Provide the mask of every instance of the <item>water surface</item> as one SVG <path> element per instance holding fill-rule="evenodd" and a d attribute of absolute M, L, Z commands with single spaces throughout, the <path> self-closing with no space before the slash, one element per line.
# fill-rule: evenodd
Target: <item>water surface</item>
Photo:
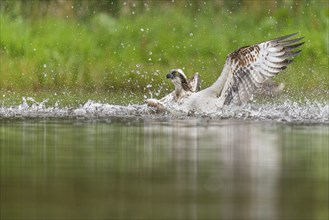
<path fill-rule="evenodd" d="M 88 117 L 62 118 L 37 117 L 33 119 L 29 117 L 1 117 L 0 122 L 1 181 L 1 219 L 217 219 L 328 219 L 328 158 L 329 128 L 328 124 L 298 123 L 228 118 L 224 119 L 208 117 L 171 117 L 135 116 L 131 117 L 90 115 Z"/>

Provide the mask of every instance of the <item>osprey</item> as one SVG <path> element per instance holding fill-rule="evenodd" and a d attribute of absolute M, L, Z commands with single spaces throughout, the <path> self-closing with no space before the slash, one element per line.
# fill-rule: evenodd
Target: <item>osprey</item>
<path fill-rule="evenodd" d="M 175 90 L 171 93 L 159 100 L 153 99 L 147 99 L 146 103 L 150 106 L 163 110 L 170 110 L 172 109 L 185 112 L 212 113 L 226 105 L 241 105 L 247 103 L 255 92 L 259 88 L 270 79 L 286 68 L 293 61 L 293 57 L 299 54 L 302 50 L 296 50 L 305 43 L 300 41 L 303 37 L 292 39 L 297 33 L 292 34 L 257 44 L 240 48 L 236 50 L 228 55 L 222 72 L 218 79 L 209 87 L 200 91 L 200 79 L 198 73 L 188 80 L 181 69 L 173 69 L 167 76 L 175 86 Z"/>

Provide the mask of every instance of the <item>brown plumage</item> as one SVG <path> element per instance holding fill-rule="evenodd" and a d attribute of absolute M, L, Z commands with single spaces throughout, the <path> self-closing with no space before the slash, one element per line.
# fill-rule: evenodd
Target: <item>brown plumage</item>
<path fill-rule="evenodd" d="M 241 48 L 228 55 L 227 61 L 226 65 L 231 65 L 231 73 L 233 76 L 229 82 L 226 91 L 224 88 L 225 98 L 224 105 L 235 104 L 239 105 L 248 101 L 255 90 L 261 87 L 261 84 L 276 75 L 287 67 L 293 60 L 291 59 L 302 51 L 297 49 L 305 42 L 298 43 L 302 38 L 287 40 L 297 33 L 281 37 L 262 43 Z"/>

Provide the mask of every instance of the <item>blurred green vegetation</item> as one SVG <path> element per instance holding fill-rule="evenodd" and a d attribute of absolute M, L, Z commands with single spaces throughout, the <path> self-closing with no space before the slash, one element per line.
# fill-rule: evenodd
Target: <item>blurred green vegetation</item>
<path fill-rule="evenodd" d="M 0 40 L 1 67 L 0 92 L 4 94 L 41 93 L 89 93 L 105 94 L 118 91 L 123 94 L 141 94 L 161 96 L 173 88 L 165 78 L 166 73 L 173 68 L 182 68 L 188 76 L 198 71 L 201 75 L 203 87 L 209 86 L 220 74 L 227 55 L 239 47 L 260 42 L 291 33 L 300 32 L 299 36 L 305 36 L 305 44 L 302 52 L 288 69 L 276 77 L 276 81 L 285 82 L 287 90 L 293 94 L 328 94 L 329 88 L 328 59 L 329 50 L 328 39 L 328 29 L 329 9 L 327 1 L 307 1 L 285 0 L 264 3 L 260 0 L 250 1 L 245 0 L 235 1 L 120 1 L 73 1 L 53 0 L 55 1 L 1 1 Z"/>

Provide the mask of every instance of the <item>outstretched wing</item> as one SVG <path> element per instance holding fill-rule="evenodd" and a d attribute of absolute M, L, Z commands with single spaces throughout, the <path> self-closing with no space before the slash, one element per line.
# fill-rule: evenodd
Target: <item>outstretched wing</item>
<path fill-rule="evenodd" d="M 255 45 L 243 47 L 228 55 L 224 69 L 229 71 L 224 87 L 221 93 L 221 97 L 224 97 L 224 105 L 234 104 L 237 105 L 247 102 L 251 97 L 254 91 L 262 85 L 267 80 L 273 77 L 283 70 L 294 60 L 291 59 L 302 51 L 300 50 L 295 50 L 305 43 L 300 41 L 304 37 L 287 40 L 296 35 L 297 33 L 285 36 L 261 43 Z"/>
<path fill-rule="evenodd" d="M 200 77 L 198 73 L 195 73 L 187 82 L 189 87 L 192 92 L 198 92 L 201 88 Z"/>

